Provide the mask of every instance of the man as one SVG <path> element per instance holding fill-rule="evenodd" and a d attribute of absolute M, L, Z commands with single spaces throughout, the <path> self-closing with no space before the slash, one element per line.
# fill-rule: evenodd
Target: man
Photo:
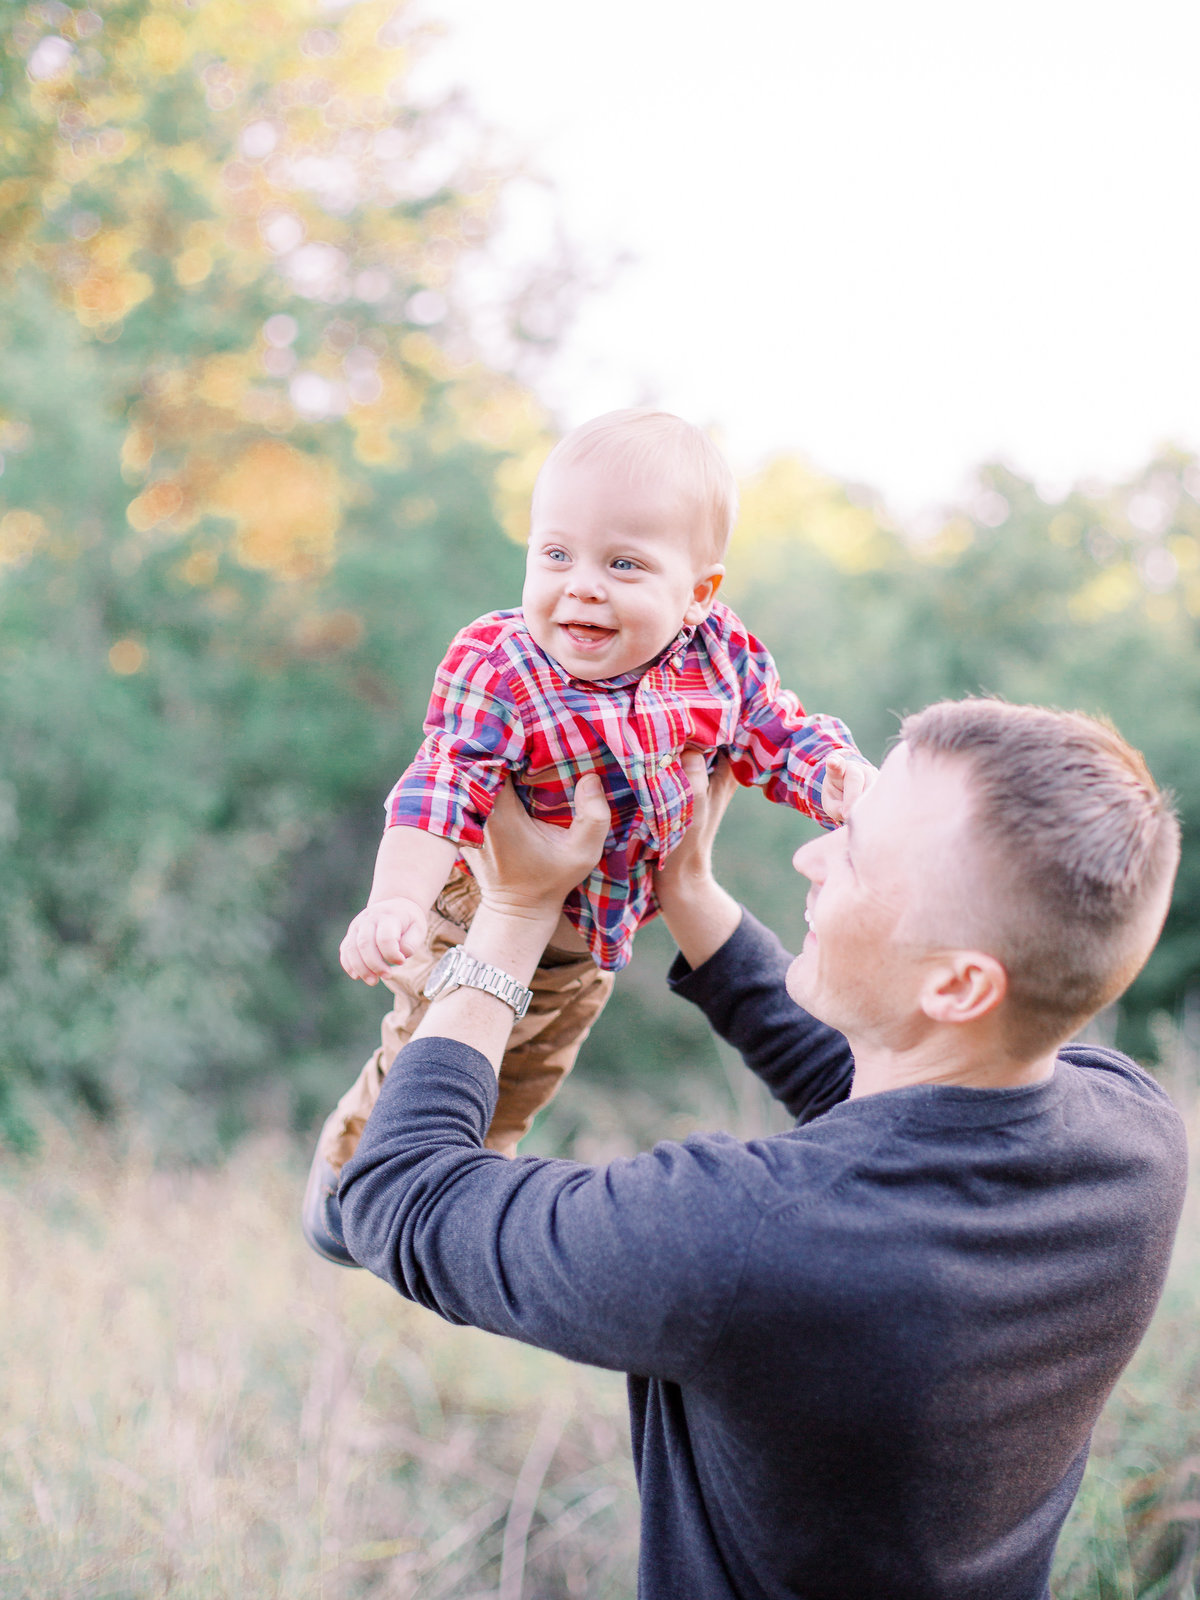
<path fill-rule="evenodd" d="M 914 718 L 844 827 L 800 848 L 794 863 L 810 880 L 805 947 L 795 961 L 713 881 L 708 856 L 722 795 L 704 798 L 703 763 L 690 767 L 699 819 L 659 877 L 659 902 L 682 952 L 671 978 L 799 1119 L 794 1132 L 746 1144 L 715 1134 L 602 1167 L 496 1157 L 481 1148 L 512 1010 L 494 995 L 466 986 L 438 999 L 386 1087 L 340 1190 L 347 1241 L 356 1257 L 407 1295 L 443 1314 L 629 1374 L 634 1453 L 643 1505 L 642 1600 L 1045 1600 L 1055 1539 L 1081 1479 L 1093 1422 L 1145 1329 L 1160 1292 L 1185 1186 L 1185 1147 L 1179 1119 L 1152 1078 L 1116 1052 L 1062 1043 L 1127 985 L 1152 949 L 1166 911 L 1178 853 L 1178 825 L 1139 757 L 1108 728 L 1082 717 L 979 701 L 935 706 Z M 468 952 L 525 985 L 568 885 L 598 853 L 606 823 L 603 801 L 582 781 L 572 831 L 538 832 L 511 798 L 499 814 Z"/>

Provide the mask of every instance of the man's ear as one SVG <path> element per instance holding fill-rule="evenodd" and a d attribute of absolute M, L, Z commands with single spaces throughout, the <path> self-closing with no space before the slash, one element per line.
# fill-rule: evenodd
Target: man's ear
<path fill-rule="evenodd" d="M 685 613 L 684 620 L 687 624 L 698 625 L 707 616 L 715 599 L 725 571 L 723 565 L 715 564 L 701 571 L 694 583 L 692 598 Z"/>
<path fill-rule="evenodd" d="M 980 951 L 950 951 L 937 956 L 921 985 L 919 1003 L 925 1015 L 935 1022 L 964 1023 L 976 1021 L 994 1011 L 1006 997 L 1008 982 L 1006 970 L 997 958 Z"/>

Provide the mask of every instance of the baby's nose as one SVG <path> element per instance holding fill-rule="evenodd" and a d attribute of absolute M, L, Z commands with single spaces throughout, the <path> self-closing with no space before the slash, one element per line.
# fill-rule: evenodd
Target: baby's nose
<path fill-rule="evenodd" d="M 577 565 L 571 572 L 569 587 L 571 592 L 576 598 L 587 599 L 602 599 L 605 593 L 602 574 L 596 569 Z"/>

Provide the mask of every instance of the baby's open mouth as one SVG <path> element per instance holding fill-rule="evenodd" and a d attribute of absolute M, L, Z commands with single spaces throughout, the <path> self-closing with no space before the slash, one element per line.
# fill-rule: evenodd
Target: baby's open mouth
<path fill-rule="evenodd" d="M 605 642 L 615 635 L 616 630 L 593 624 L 572 621 L 560 624 L 575 643 L 585 645 L 593 645 Z"/>

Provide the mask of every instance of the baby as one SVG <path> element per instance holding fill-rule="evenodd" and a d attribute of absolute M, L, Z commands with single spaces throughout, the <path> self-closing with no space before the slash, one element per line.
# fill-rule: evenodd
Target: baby
<path fill-rule="evenodd" d="M 729 465 L 702 431 L 665 412 L 624 409 L 587 422 L 559 441 L 535 483 L 522 606 L 483 617 L 459 632 L 438 670 L 420 751 L 392 791 L 368 905 L 353 919 L 339 952 L 346 972 L 369 983 L 383 980 L 397 995 L 380 1046 L 322 1130 L 305 1204 L 305 1233 L 318 1252 L 348 1264 L 336 1204 L 337 1176 L 354 1149 L 389 1065 L 420 1019 L 430 995 L 464 980 L 500 993 L 517 1011 L 487 1144 L 508 1156 L 568 1071 L 630 953 L 637 927 L 656 913 L 652 870 L 675 849 L 690 821 L 691 796 L 680 758 L 688 746 L 726 755 L 736 778 L 828 825 L 838 825 L 850 801 L 875 776 L 840 721 L 806 714 L 793 693 L 781 688 L 771 656 L 717 597 L 736 511 L 736 486 Z M 479 845 L 497 791 L 509 775 L 532 816 L 568 825 L 575 783 L 591 771 L 599 774 L 611 809 L 611 827 L 600 864 L 570 897 L 528 992 L 489 967 L 486 976 L 455 966 L 479 895 L 459 848 Z"/>

